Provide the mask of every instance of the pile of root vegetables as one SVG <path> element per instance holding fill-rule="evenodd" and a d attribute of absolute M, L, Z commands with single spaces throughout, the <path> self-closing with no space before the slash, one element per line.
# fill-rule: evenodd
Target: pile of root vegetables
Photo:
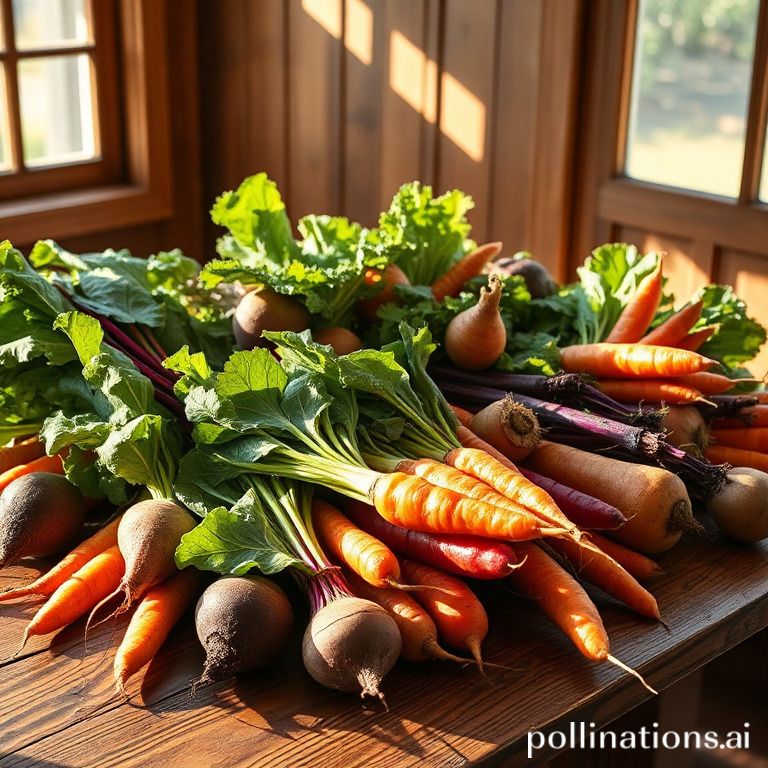
<path fill-rule="evenodd" d="M 600 247 L 586 260 L 577 283 L 562 287 L 526 253 L 507 259 L 499 242 L 479 245 L 470 240 L 470 199 L 456 190 L 437 197 L 417 182 L 401 188 L 373 230 L 340 217 L 306 216 L 293 228 L 275 185 L 262 173 L 217 200 L 211 215 L 225 228 L 215 260 L 201 267 L 175 251 L 140 260 L 123 251 L 79 255 L 42 240 L 26 258 L 8 242 L 0 244 L 0 479 L 0 565 L 69 552 L 34 582 L 0 593 L 0 603 L 45 598 L 22 638 L 53 633 L 82 618 L 84 630 L 127 613 L 130 617 L 113 664 L 118 693 L 151 661 L 183 614 L 191 608 L 207 660 L 192 688 L 267 666 L 290 649 L 289 636 L 305 611 L 292 603 L 276 575 L 285 572 L 303 594 L 309 611 L 301 649 L 305 670 L 322 686 L 384 700 L 382 681 L 398 659 L 471 665 L 484 674 L 483 643 L 491 623 L 474 584 L 504 584 L 539 607 L 585 657 L 641 677 L 614 655 L 597 606 L 583 586 L 594 585 L 646 621 L 662 621 L 664 612 L 645 583 L 661 573 L 653 557 L 702 532 L 708 514 L 728 537 L 752 543 L 768 535 L 768 397 L 744 368 L 766 336 L 730 289 L 709 285 L 679 309 L 664 291 L 663 258 L 619 243 Z"/>

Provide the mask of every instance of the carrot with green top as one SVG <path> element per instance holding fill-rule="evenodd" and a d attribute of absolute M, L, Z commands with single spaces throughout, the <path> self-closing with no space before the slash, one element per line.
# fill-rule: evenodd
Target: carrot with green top
<path fill-rule="evenodd" d="M 637 342 L 642 338 L 652 321 L 660 302 L 662 291 L 662 257 L 660 257 L 654 270 L 641 281 L 633 298 L 625 307 L 605 341 L 612 343 L 632 343 Z"/>
<path fill-rule="evenodd" d="M 117 543 L 117 530 L 120 520 L 118 516 L 76 547 L 56 565 L 29 585 L 6 590 L 0 593 L 0 602 L 31 596 L 46 596 L 50 595 L 71 576 L 96 556 Z"/>
<path fill-rule="evenodd" d="M 481 274 L 486 264 L 497 257 L 502 251 L 502 242 L 492 242 L 483 245 L 468 253 L 445 273 L 434 281 L 431 287 L 432 294 L 439 303 L 447 296 L 457 296 L 467 281 Z"/>
<path fill-rule="evenodd" d="M 43 456 L 27 463 L 16 466 L 0 474 L 0 493 L 15 480 L 26 475 L 38 472 L 43 472 L 62 475 L 64 474 L 64 470 L 61 456 L 57 454 L 53 456 Z"/>
<path fill-rule="evenodd" d="M 35 435 L 12 445 L 0 447 L 0 474 L 41 457 L 45 454 L 45 448 L 44 443 L 40 441 L 39 436 Z"/>
<path fill-rule="evenodd" d="M 438 487 L 417 476 L 413 476 L 400 472 L 381 474 L 371 490 L 371 501 L 376 510 L 390 523 L 411 529 L 434 533 L 467 534 L 514 541 L 530 540 L 549 535 L 558 535 L 564 533 L 564 529 L 549 526 L 533 515 L 518 515 L 494 505 L 472 499 L 454 490 Z"/>
<path fill-rule="evenodd" d="M 650 378 L 661 378 L 676 377 L 705 370 L 717 363 L 694 352 L 668 347 L 630 343 L 599 343 L 569 346 L 560 350 L 562 367 L 568 373 L 588 373 L 601 378 L 622 378 L 627 377 Z"/>
<path fill-rule="evenodd" d="M 116 688 L 120 694 L 125 694 L 125 685 L 129 678 L 135 674 L 155 657 L 171 631 L 198 595 L 202 581 L 202 573 L 194 568 L 187 568 L 151 589 L 144 595 L 130 621 L 114 659 L 114 676 Z"/>
<path fill-rule="evenodd" d="M 672 346 L 677 347 L 700 318 L 704 301 L 700 300 L 694 303 L 687 304 L 668 318 L 658 326 L 640 339 L 638 343 L 665 346 Z"/>

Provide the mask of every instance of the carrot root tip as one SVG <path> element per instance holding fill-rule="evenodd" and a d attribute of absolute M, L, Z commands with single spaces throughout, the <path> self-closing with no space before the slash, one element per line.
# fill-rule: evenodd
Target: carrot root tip
<path fill-rule="evenodd" d="M 659 693 L 647 683 L 640 673 L 622 662 L 611 654 L 608 654 L 606 658 L 610 663 L 637 678 L 642 685 L 651 693 L 655 695 Z"/>

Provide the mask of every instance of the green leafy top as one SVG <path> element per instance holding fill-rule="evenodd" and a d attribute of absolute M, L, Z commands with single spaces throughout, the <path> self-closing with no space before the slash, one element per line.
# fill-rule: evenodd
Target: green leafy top
<path fill-rule="evenodd" d="M 396 262 L 413 285 L 426 286 L 431 284 L 442 275 L 472 247 L 473 243 L 468 240 L 471 227 L 466 218 L 467 213 L 474 207 L 472 198 L 457 190 L 452 190 L 438 197 L 433 197 L 432 188 L 415 181 L 403 185 L 394 196 L 387 211 L 381 214 L 379 221 L 379 237 L 391 261 Z"/>
<path fill-rule="evenodd" d="M 371 232 L 343 217 L 312 215 L 302 218 L 297 225 L 301 240 L 294 239 L 289 218 L 277 187 L 263 172 L 245 179 L 235 191 L 226 192 L 218 198 L 211 212 L 213 221 L 230 231 L 218 241 L 217 250 L 221 258 L 206 265 L 201 276 L 204 285 L 214 287 L 222 281 L 239 281 L 267 285 L 277 292 L 297 296 L 312 314 L 319 315 L 328 326 L 350 324 L 354 302 L 367 293 L 364 276 L 367 269 L 383 269 L 388 263 Z"/>
<path fill-rule="evenodd" d="M 89 400 L 89 407 L 71 415 L 60 410 L 46 419 L 40 432 L 49 454 L 57 453 L 64 448 L 70 448 L 65 468 L 76 484 L 99 489 L 116 503 L 126 499 L 125 484 L 146 486 L 155 498 L 171 498 L 177 463 L 181 453 L 182 438 L 179 427 L 164 408 L 156 402 L 152 382 L 137 370 L 129 358 L 103 342 L 103 332 L 97 320 L 79 312 L 71 311 L 58 316 L 53 326 L 70 344 L 77 354 L 85 384 L 83 398 Z M 84 459 L 84 452 L 94 451 L 95 460 L 91 466 Z"/>

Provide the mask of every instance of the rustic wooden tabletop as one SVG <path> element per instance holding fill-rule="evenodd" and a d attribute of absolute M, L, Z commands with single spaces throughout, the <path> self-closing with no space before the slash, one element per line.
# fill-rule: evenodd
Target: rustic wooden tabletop
<path fill-rule="evenodd" d="M 526 760 L 528 729 L 559 729 L 573 720 L 606 724 L 650 696 L 635 679 L 610 666 L 589 663 L 529 604 L 499 584 L 485 592 L 493 625 L 484 650 L 488 660 L 514 669 L 491 669 L 486 680 L 475 670 L 442 663 L 414 665 L 400 662 L 383 684 L 390 710 L 364 706 L 355 696 L 333 693 L 314 683 L 300 668 L 299 636 L 274 668 L 204 689 L 190 698 L 189 681 L 201 672 L 202 656 L 189 618 L 179 626 L 149 668 L 130 684 L 128 701 L 113 692 L 111 661 L 125 624 L 99 626 L 89 634 L 86 649 L 81 622 L 50 638 L 35 638 L 13 659 L 34 606 L 4 605 L 0 609 L 0 764 L 5 768 L 58 766 L 69 768 L 200 766 L 243 767 L 320 766 L 324 768 L 491 765 L 496 766 L 534 765 L 552 756 L 552 751 L 540 750 L 535 761 Z M 606 599 L 599 601 L 616 655 L 639 671 L 660 691 L 768 625 L 768 543 L 749 547 L 700 539 L 682 546 L 661 559 L 666 572 L 653 586 L 669 628 L 638 619 Z M 32 567 L 16 567 L 0 573 L 0 587 L 37 574 Z"/>

